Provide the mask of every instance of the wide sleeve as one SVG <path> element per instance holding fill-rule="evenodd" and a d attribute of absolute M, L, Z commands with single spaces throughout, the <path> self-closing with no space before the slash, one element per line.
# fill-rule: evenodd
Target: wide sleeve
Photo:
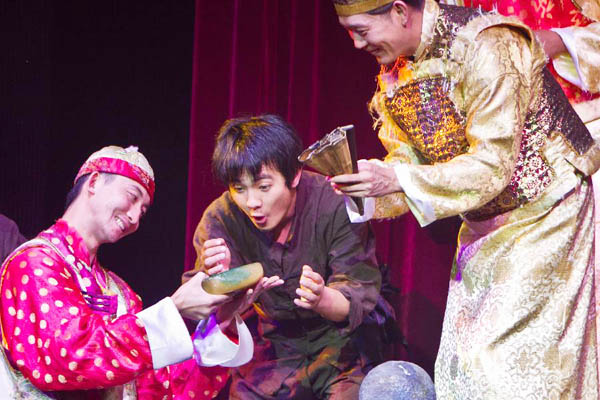
<path fill-rule="evenodd" d="M 600 92 L 600 22 L 596 22 L 583 27 L 579 26 L 573 26 L 565 28 L 560 28 L 552 29 L 560 36 L 568 51 L 568 55 L 565 53 L 553 59 L 553 64 L 556 71 L 560 76 L 579 87 L 589 92 L 596 93 Z"/>
<path fill-rule="evenodd" d="M 340 203 L 335 212 L 326 236 L 329 237 L 328 263 L 331 273 L 328 277 L 326 285 L 341 292 L 350 301 L 350 308 L 348 318 L 348 328 L 352 330 L 362 323 L 363 319 L 374 307 L 377 301 L 381 284 L 381 275 L 376 261 L 375 250 L 375 239 L 372 231 L 367 223 L 354 224 L 349 221 L 344 204 Z"/>
<path fill-rule="evenodd" d="M 131 313 L 112 320 L 107 314 L 92 310 L 87 304 L 74 278 L 60 258 L 50 250 L 38 248 L 29 248 L 13 258 L 6 268 L 0 289 L 2 300 L 1 319 L 5 345 L 12 361 L 27 379 L 43 390 L 68 390 L 102 388 L 122 384 L 132 380 L 142 371 L 152 369 L 152 356 L 144 326 L 141 320 Z"/>
<path fill-rule="evenodd" d="M 500 194 L 507 185 L 513 173 L 519 149 L 528 104 L 535 95 L 532 79 L 534 69 L 539 66 L 538 59 L 534 60 L 529 41 L 518 31 L 506 28 L 493 27 L 482 32 L 468 50 L 465 62 L 463 79 L 459 84 L 464 96 L 464 106 L 466 113 L 466 138 L 469 144 L 469 152 L 455 157 L 447 162 L 430 165 L 400 164 L 395 167 L 400 184 L 406 194 L 407 202 L 412 212 L 423 227 L 435 220 L 455 215 L 479 208 Z"/>
<path fill-rule="evenodd" d="M 421 164 L 421 160 L 415 149 L 408 144 L 404 138 L 405 134 L 399 128 L 388 115 L 384 115 L 381 119 L 381 125 L 378 131 L 378 137 L 384 147 L 387 151 L 387 154 L 383 161 L 385 164 L 393 166 L 401 164 Z M 373 219 L 381 219 L 398 217 L 409 211 L 404 192 L 397 192 L 383 196 L 374 198 L 375 203 Z M 387 114 L 383 106 L 379 112 L 382 114 Z M 377 162 L 377 160 L 372 160 L 372 162 Z"/>
<path fill-rule="evenodd" d="M 236 315 L 237 339 L 229 337 L 221 331 L 214 315 L 206 320 L 200 321 L 193 336 L 194 350 L 193 359 L 148 372 L 139 377 L 137 381 L 138 399 L 172 398 L 177 399 L 186 399 L 190 398 L 209 399 L 216 397 L 225 384 L 229 374 L 229 367 L 236 367 L 247 363 L 253 357 L 253 340 L 248 328 L 240 317 Z"/>

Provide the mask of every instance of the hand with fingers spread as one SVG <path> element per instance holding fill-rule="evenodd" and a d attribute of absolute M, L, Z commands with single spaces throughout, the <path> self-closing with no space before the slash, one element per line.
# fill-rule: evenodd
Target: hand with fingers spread
<path fill-rule="evenodd" d="M 245 293 L 241 293 L 234 297 L 232 301 L 221 306 L 217 313 L 217 319 L 222 330 L 228 327 L 236 314 L 242 314 L 255 302 L 262 293 L 275 287 L 282 285 L 285 282 L 277 276 L 273 276 L 269 277 L 264 277 L 259 280 L 254 287 L 247 289 Z"/>
<path fill-rule="evenodd" d="M 207 318 L 220 306 L 232 300 L 230 296 L 222 295 L 213 295 L 206 292 L 202 286 L 202 281 L 208 276 L 202 272 L 198 272 L 189 280 L 180 286 L 177 290 L 171 297 L 177 309 L 183 317 L 198 321 Z"/>
<path fill-rule="evenodd" d="M 230 268 L 231 254 L 229 249 L 224 239 L 220 238 L 206 240 L 203 244 L 201 260 L 207 273 L 211 275 L 228 270 Z"/>
<path fill-rule="evenodd" d="M 354 197 L 380 197 L 392 193 L 402 191 L 394 170 L 392 166 L 386 166 L 382 164 L 365 160 L 358 160 L 358 173 L 340 175 L 330 178 L 330 182 L 336 193 L 343 194 Z"/>
<path fill-rule="evenodd" d="M 302 269 L 302 274 L 300 280 L 300 287 L 296 289 L 296 293 L 300 298 L 294 299 L 294 303 L 299 307 L 306 309 L 311 309 L 326 319 L 338 322 L 345 320 L 349 314 L 350 304 L 347 298 L 339 291 L 325 285 L 325 282 L 320 274 L 314 272 L 310 266 L 304 265 Z"/>

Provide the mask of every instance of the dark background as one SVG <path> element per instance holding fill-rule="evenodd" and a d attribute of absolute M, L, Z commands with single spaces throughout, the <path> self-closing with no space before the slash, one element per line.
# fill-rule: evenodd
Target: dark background
<path fill-rule="evenodd" d="M 0 1 L 0 12 L 4 43 L 1 59 L 0 84 L 2 103 L 0 110 L 0 212 L 14 220 L 28 239 L 49 226 L 62 215 L 65 197 L 80 166 L 91 153 L 107 145 L 137 145 L 149 160 L 155 171 L 157 187 L 155 202 L 136 233 L 113 245 L 103 245 L 99 253 L 101 263 L 124 278 L 148 305 L 172 293 L 177 286 L 183 269 L 191 86 L 194 21 L 194 1 L 67 1 Z"/>

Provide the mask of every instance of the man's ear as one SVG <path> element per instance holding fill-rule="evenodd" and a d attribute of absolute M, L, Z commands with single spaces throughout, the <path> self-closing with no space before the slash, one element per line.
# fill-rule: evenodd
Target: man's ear
<path fill-rule="evenodd" d="M 393 5 L 392 8 L 391 12 L 393 16 L 399 19 L 400 24 L 404 27 L 406 27 L 408 22 L 408 6 L 404 1 L 400 0 L 396 0 Z"/>
<path fill-rule="evenodd" d="M 292 181 L 290 187 L 293 189 L 295 189 L 298 185 L 300 181 L 302 170 L 302 168 L 300 168 L 297 172 Z"/>
<path fill-rule="evenodd" d="M 97 186 L 99 182 L 100 178 L 100 173 L 96 171 L 91 173 L 86 183 L 86 191 L 91 194 L 95 194 Z"/>

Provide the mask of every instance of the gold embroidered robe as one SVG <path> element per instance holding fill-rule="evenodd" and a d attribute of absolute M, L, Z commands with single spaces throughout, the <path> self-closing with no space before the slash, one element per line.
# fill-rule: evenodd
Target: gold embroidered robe
<path fill-rule="evenodd" d="M 593 251 L 593 195 L 589 177 L 598 167 L 600 152 L 586 128 L 546 69 L 543 52 L 530 30 L 516 20 L 463 8 L 442 5 L 426 0 L 421 45 L 407 71 L 383 71 L 372 103 L 382 125 L 378 135 L 389 153 L 384 161 L 393 164 L 405 194 L 396 194 L 376 199 L 376 218 L 391 217 L 410 210 L 422 225 L 444 217 L 460 214 L 463 218 L 452 275 L 435 377 L 437 399 L 598 399 Z"/>

